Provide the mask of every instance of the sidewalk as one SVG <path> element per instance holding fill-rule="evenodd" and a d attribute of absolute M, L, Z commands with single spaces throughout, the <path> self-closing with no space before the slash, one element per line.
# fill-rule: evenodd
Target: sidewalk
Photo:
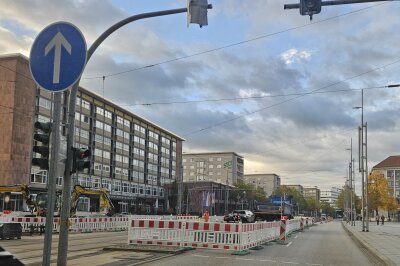
<path fill-rule="evenodd" d="M 357 221 L 355 226 L 350 226 L 350 224 L 346 222 L 341 222 L 350 235 L 353 235 L 356 239 L 360 241 L 363 246 L 376 256 L 378 257 L 388 265 L 400 265 L 400 223 L 392 222 L 387 222 L 383 225 L 376 225 L 376 222 L 369 222 L 369 232 L 362 232 L 362 225 L 361 221 Z"/>

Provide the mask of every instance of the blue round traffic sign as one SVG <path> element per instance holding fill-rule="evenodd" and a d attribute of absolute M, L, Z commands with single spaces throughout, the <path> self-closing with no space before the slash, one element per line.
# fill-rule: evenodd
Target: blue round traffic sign
<path fill-rule="evenodd" d="M 30 53 L 30 68 L 32 76 L 35 81 L 40 87 L 53 92 L 57 92 L 65 90 L 75 83 L 80 77 L 84 69 L 86 62 L 87 50 L 86 42 L 80 30 L 72 24 L 67 22 L 57 22 L 48 26 L 39 33 L 32 46 Z"/>

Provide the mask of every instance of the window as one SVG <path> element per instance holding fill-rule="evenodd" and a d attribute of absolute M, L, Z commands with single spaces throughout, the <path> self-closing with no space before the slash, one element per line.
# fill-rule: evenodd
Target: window
<path fill-rule="evenodd" d="M 186 159 L 183 159 L 182 162 L 185 163 L 186 163 Z"/>
<path fill-rule="evenodd" d="M 104 116 L 107 118 L 112 119 L 112 113 L 106 110 L 104 112 Z"/>
<path fill-rule="evenodd" d="M 94 163 L 94 170 L 96 170 L 101 171 L 102 169 L 102 165 L 98 163 Z"/>
<path fill-rule="evenodd" d="M 170 144 L 170 140 L 164 137 L 161 138 L 162 143 L 163 143 L 169 146 Z"/>
<path fill-rule="evenodd" d="M 149 131 L 149 137 L 153 138 L 158 140 L 159 136 L 158 134 L 151 131 Z"/>
<path fill-rule="evenodd" d="M 134 136 L 134 142 L 138 144 L 145 145 L 145 139 L 137 136 Z"/>
<path fill-rule="evenodd" d="M 123 182 L 122 185 L 122 192 L 125 193 L 129 193 L 129 183 Z"/>
<path fill-rule="evenodd" d="M 100 115 L 104 116 L 104 109 L 101 108 L 96 106 L 96 113 Z"/>
<path fill-rule="evenodd" d="M 95 127 L 100 128 L 98 129 L 103 129 L 104 125 L 105 124 L 101 122 L 96 120 L 95 123 Z"/>
<path fill-rule="evenodd" d="M 219 169 L 221 169 L 222 165 L 218 164 L 217 167 Z"/>
<path fill-rule="evenodd" d="M 114 180 L 114 187 L 113 187 L 115 192 L 121 192 L 121 181 L 117 180 Z"/>
<path fill-rule="evenodd" d="M 103 167 L 103 171 L 108 172 L 110 172 L 110 166 L 109 165 L 105 165 L 104 163 Z"/>
<path fill-rule="evenodd" d="M 117 141 L 116 143 L 116 147 L 117 149 L 121 149 L 122 151 L 123 147 L 123 143 Z"/>
<path fill-rule="evenodd" d="M 136 194 L 138 193 L 138 188 L 137 184 L 131 184 L 131 193 Z"/>
<path fill-rule="evenodd" d="M 115 157 L 115 161 L 120 162 L 122 162 L 122 155 L 116 154 Z"/>
<path fill-rule="evenodd" d="M 122 169 L 118 167 L 115 167 L 115 174 L 121 174 Z"/>
<path fill-rule="evenodd" d="M 141 132 L 141 133 L 145 134 L 145 128 L 140 126 L 136 124 L 134 126 L 134 130 L 137 131 Z"/>
<path fill-rule="evenodd" d="M 52 102 L 49 100 L 45 98 L 40 97 L 39 100 L 39 106 L 50 110 L 52 106 Z"/>
<path fill-rule="evenodd" d="M 108 190 L 109 191 L 111 191 L 111 180 L 103 178 L 102 181 L 102 186 Z"/>
<path fill-rule="evenodd" d="M 124 136 L 124 134 L 122 130 L 118 129 L 116 129 L 116 135 L 122 137 Z"/>
<path fill-rule="evenodd" d="M 123 121 L 124 126 L 128 128 L 130 128 L 130 121 L 125 119 Z"/>
<path fill-rule="evenodd" d="M 129 173 L 128 169 L 122 169 L 122 175 L 127 176 L 128 176 L 128 171 Z"/>
<path fill-rule="evenodd" d="M 146 195 L 151 195 L 151 187 L 147 186 L 146 187 Z"/>
<path fill-rule="evenodd" d="M 138 148 L 133 148 L 133 153 L 140 156 L 145 156 L 145 151 Z"/>
<path fill-rule="evenodd" d="M 148 143 L 149 148 L 154 150 L 157 151 L 158 151 L 158 145 L 150 141 Z"/>
<path fill-rule="evenodd" d="M 157 194 L 158 190 L 156 187 L 153 187 L 153 192 L 152 196 L 157 196 L 158 192 Z"/>
<path fill-rule="evenodd" d="M 129 145 L 125 144 L 123 144 L 123 150 L 129 152 Z"/>
<path fill-rule="evenodd" d="M 129 157 L 123 156 L 122 157 L 122 161 L 123 163 L 128 164 L 129 162 Z"/>
<path fill-rule="evenodd" d="M 93 178 L 92 182 L 93 188 L 99 189 L 100 187 L 100 179 L 98 178 Z"/>
<path fill-rule="evenodd" d="M 117 123 L 119 123 L 123 125 L 123 118 L 119 116 L 117 116 Z"/>
<path fill-rule="evenodd" d="M 211 172 L 210 170 L 209 175 L 212 176 L 213 174 L 212 170 Z"/>
<path fill-rule="evenodd" d="M 221 161 L 222 159 L 223 158 L 219 157 L 218 156 L 217 161 Z"/>
<path fill-rule="evenodd" d="M 130 138 L 130 134 L 129 133 L 124 131 L 123 133 L 123 137 L 129 140 Z"/>
<path fill-rule="evenodd" d="M 104 130 L 110 132 L 111 132 L 111 125 L 105 124 L 104 125 Z"/>
<path fill-rule="evenodd" d="M 47 182 L 47 172 L 46 170 L 42 170 L 30 175 L 31 176 L 31 182 L 34 183 L 46 184 Z"/>
<path fill-rule="evenodd" d="M 144 185 L 139 185 L 139 193 L 140 195 L 144 195 Z"/>
<path fill-rule="evenodd" d="M 90 110 L 90 103 L 87 101 L 83 99 L 82 100 L 82 106 L 81 104 L 82 107 L 87 109 Z"/>
<path fill-rule="evenodd" d="M 213 157 L 210 157 L 209 160 L 211 163 L 213 161 Z"/>
<path fill-rule="evenodd" d="M 110 159 L 110 153 L 111 152 L 103 151 L 103 158 Z"/>
<path fill-rule="evenodd" d="M 214 165 L 209 165 L 209 168 L 212 169 L 214 168 Z"/>
<path fill-rule="evenodd" d="M 160 197 L 164 197 L 164 188 L 159 188 L 159 195 Z"/>

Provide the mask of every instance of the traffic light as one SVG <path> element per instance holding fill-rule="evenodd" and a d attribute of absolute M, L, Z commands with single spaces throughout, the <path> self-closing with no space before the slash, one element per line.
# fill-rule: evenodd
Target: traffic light
<path fill-rule="evenodd" d="M 40 146 L 36 145 L 33 146 L 33 152 L 41 154 L 41 158 L 32 158 L 32 165 L 35 165 L 40 167 L 40 169 L 49 170 L 49 158 L 50 150 L 49 148 L 51 131 L 52 127 L 52 123 L 51 122 L 45 123 L 39 122 L 35 122 L 34 127 L 37 130 L 42 133 L 35 133 L 33 138 L 38 142 L 43 143 Z"/>
<path fill-rule="evenodd" d="M 309 15 L 311 20 L 312 20 L 312 16 L 313 14 L 317 14 L 321 12 L 322 0 L 300 0 L 300 14 L 303 15 Z"/>
<path fill-rule="evenodd" d="M 73 161 L 72 165 L 72 169 L 71 173 L 74 173 L 82 171 L 85 169 L 90 167 L 91 161 L 90 163 L 90 158 L 87 160 L 85 159 L 91 156 L 91 149 L 77 148 L 72 147 Z"/>
<path fill-rule="evenodd" d="M 201 27 L 205 25 L 208 25 L 208 20 L 207 16 L 208 10 L 207 12 L 208 6 L 208 1 L 206 0 L 188 0 L 187 17 L 187 21 L 188 27 L 190 23 L 198 24 Z"/>

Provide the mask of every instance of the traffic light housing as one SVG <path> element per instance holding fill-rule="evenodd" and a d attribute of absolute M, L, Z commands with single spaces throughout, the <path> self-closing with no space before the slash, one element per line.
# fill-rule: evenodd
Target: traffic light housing
<path fill-rule="evenodd" d="M 72 169 L 71 173 L 81 172 L 82 171 L 87 168 L 90 168 L 91 163 L 90 158 L 91 154 L 91 150 L 89 149 L 78 148 L 72 147 L 73 161 L 72 165 Z"/>
<path fill-rule="evenodd" d="M 39 133 L 35 133 L 33 137 L 35 141 L 36 141 L 42 144 L 43 145 L 34 145 L 33 148 L 33 152 L 37 153 L 41 155 L 41 158 L 32 158 L 32 165 L 39 166 L 41 170 L 42 169 L 45 170 L 49 170 L 50 138 L 51 134 L 52 124 L 51 122 L 44 123 L 40 122 L 35 122 L 34 127 L 37 132 Z"/>
<path fill-rule="evenodd" d="M 312 15 L 317 14 L 321 12 L 322 0 L 300 0 L 300 14 L 303 15 L 309 15 L 311 20 L 312 20 Z"/>

